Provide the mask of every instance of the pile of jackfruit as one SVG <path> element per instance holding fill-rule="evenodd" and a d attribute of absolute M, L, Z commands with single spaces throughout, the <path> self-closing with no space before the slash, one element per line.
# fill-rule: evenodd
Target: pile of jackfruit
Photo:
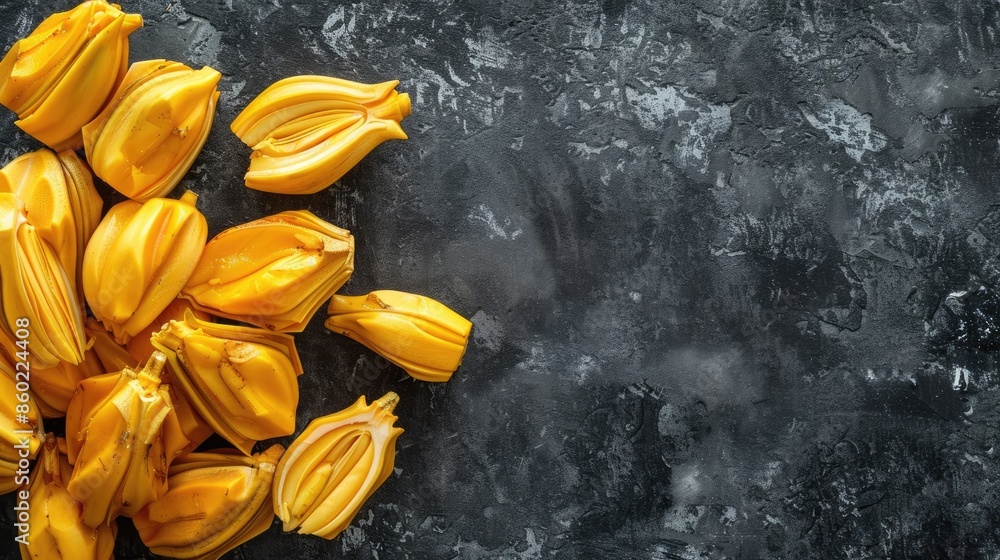
<path fill-rule="evenodd" d="M 216 558 L 267 529 L 277 514 L 286 530 L 333 539 L 347 527 L 364 503 L 394 470 L 397 395 L 391 392 L 369 404 L 363 395 L 347 409 L 314 419 L 286 450 L 278 444 L 254 454 L 257 441 L 294 435 L 302 365 L 293 338 L 326 303 L 326 328 L 365 344 L 421 381 L 446 382 L 461 364 L 472 324 L 441 303 L 424 296 L 386 290 L 355 296 L 336 294 L 354 272 L 354 236 L 305 209 L 260 217 L 207 239 L 208 225 L 191 191 L 166 199 L 192 166 L 212 127 L 221 73 L 208 67 L 196 70 L 176 61 L 152 60 L 128 64 L 129 35 L 142 27 L 142 18 L 104 0 L 88 0 L 68 12 L 52 14 L 12 47 L 0 63 L 0 102 L 18 115 L 17 126 L 47 147 L 17 157 L 0 171 L 0 492 L 16 492 L 20 552 L 25 559 L 107 559 L 113 556 L 117 516 L 130 516 L 143 542 L 156 554 L 179 558 Z M 292 76 L 262 91 L 231 124 L 232 131 L 252 149 L 245 186 L 274 193 L 305 194 L 327 188 L 383 140 L 407 138 L 399 123 L 412 110 L 407 94 L 396 92 L 397 81 L 368 85 L 325 76 Z M 105 211 L 94 176 L 129 198 Z M 45 432 L 44 421 L 65 417 L 65 435 Z M 232 448 L 201 450 L 212 433 L 226 439 Z"/>

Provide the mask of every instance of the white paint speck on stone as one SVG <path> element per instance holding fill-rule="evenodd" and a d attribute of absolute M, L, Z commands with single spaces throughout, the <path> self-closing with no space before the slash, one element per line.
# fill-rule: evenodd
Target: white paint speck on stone
<path fill-rule="evenodd" d="M 481 204 L 466 217 L 473 223 L 483 223 L 487 228 L 489 239 L 499 239 L 514 240 L 523 233 L 520 228 L 507 231 L 512 227 L 511 220 L 508 218 L 501 223 L 495 216 L 491 209 L 490 210 L 485 204 Z"/>
<path fill-rule="evenodd" d="M 347 56 L 350 52 L 354 51 L 353 40 L 353 36 L 356 24 L 356 17 L 352 13 L 348 19 L 344 6 L 340 6 L 330 14 L 325 21 L 321 31 L 324 41 L 335 53 L 341 56 Z"/>
<path fill-rule="evenodd" d="M 575 154 L 585 159 L 591 159 L 592 156 L 598 155 L 605 151 L 610 146 L 592 146 L 584 142 L 570 142 L 569 146 Z"/>
<path fill-rule="evenodd" d="M 507 68 L 514 56 L 510 49 L 502 43 L 500 39 L 492 28 L 486 27 L 475 37 L 466 37 L 464 41 L 469 50 L 468 57 L 476 72 L 483 68 L 498 69 Z"/>
<path fill-rule="evenodd" d="M 800 106 L 805 117 L 811 126 L 825 133 L 831 142 L 841 145 L 849 156 L 859 163 L 866 152 L 877 152 L 886 147 L 887 141 L 883 135 L 873 129 L 871 115 L 861 113 L 859 110 L 839 99 L 830 99 L 815 104 L 815 108 L 804 104 Z"/>
<path fill-rule="evenodd" d="M 732 125 L 730 106 L 723 104 L 713 104 L 701 99 L 685 88 L 670 85 L 656 86 L 645 84 L 645 88 L 626 87 L 625 92 L 628 109 L 641 126 L 647 130 L 662 131 L 669 129 L 679 129 L 679 139 L 675 147 L 675 158 L 678 165 L 703 173 L 708 171 L 709 161 L 709 147 L 719 135 L 729 130 Z"/>

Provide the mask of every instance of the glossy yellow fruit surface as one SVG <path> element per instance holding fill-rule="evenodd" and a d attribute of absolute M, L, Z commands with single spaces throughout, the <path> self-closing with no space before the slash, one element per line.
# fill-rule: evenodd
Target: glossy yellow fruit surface
<path fill-rule="evenodd" d="M 231 129 L 242 141 L 253 149 L 250 166 L 245 178 L 245 185 L 256 190 L 288 194 L 308 194 L 317 192 L 337 181 L 375 147 L 386 140 L 408 138 L 398 123 L 412 110 L 409 97 L 394 90 L 399 80 L 373 84 L 364 84 L 325 76 L 306 75 L 287 78 L 274 83 L 254 99 L 231 124 Z"/>
<path fill-rule="evenodd" d="M 154 554 L 175 558 L 209 560 L 218 558 L 228 551 L 267 530 L 274 517 L 270 502 L 270 494 L 276 465 L 284 450 L 281 445 L 274 445 L 262 453 L 249 457 L 228 450 L 192 453 L 179 458 L 171 466 L 167 493 L 134 516 L 133 521 L 142 540 Z"/>
<path fill-rule="evenodd" d="M 211 427 L 192 406 L 180 388 L 171 380 L 169 368 L 165 368 L 160 379 L 169 387 L 168 391 L 174 415 L 189 443 L 180 447 L 180 453 L 190 452 L 214 433 Z M 124 347 L 116 343 L 110 334 L 95 319 L 89 319 L 85 326 L 88 336 L 94 341 L 93 348 L 107 372 L 118 372 L 147 362 L 155 350 L 151 350 L 144 359 L 137 359 Z"/>
<path fill-rule="evenodd" d="M 67 411 L 66 425 L 68 458 L 75 468 L 67 486 L 71 495 L 83 504 L 83 522 L 94 529 L 120 515 L 132 516 L 147 504 L 156 500 L 166 492 L 168 465 L 188 443 L 172 411 L 167 386 L 161 383 L 161 375 L 166 362 L 165 356 L 156 352 L 144 367 L 138 370 L 127 368 L 121 372 L 92 377 L 80 382 Z"/>
<path fill-rule="evenodd" d="M 168 323 L 173 320 L 183 320 L 189 310 L 201 321 L 211 321 L 211 315 L 194 308 L 192 303 L 188 300 L 183 298 L 176 298 L 144 329 L 130 339 L 125 348 L 137 363 L 145 362 L 156 349 L 152 346 L 151 338 L 154 333 L 160 330 Z"/>
<path fill-rule="evenodd" d="M 32 367 L 42 369 L 57 366 L 61 360 L 77 365 L 82 361 L 86 343 L 84 336 L 82 310 L 71 281 L 53 249 L 27 220 L 27 210 L 16 194 L 0 192 L 0 303 L 3 312 L 0 329 L 9 341 L 16 340 L 15 335 L 19 328 L 26 329 L 30 337 Z"/>
<path fill-rule="evenodd" d="M 426 381 L 439 382 L 447 381 L 459 366 L 467 346 L 472 323 L 441 303 L 425 296 L 389 290 L 379 290 L 364 296 L 350 296 L 334 295 L 328 308 L 327 328 L 356 340 L 398 365 L 414 378 Z"/>
<path fill-rule="evenodd" d="M 207 235 L 207 221 L 195 206 L 197 195 L 188 190 L 179 200 L 156 198 L 143 203 L 125 201 L 111 208 L 94 233 L 84 255 L 83 287 L 91 312 L 111 331 L 119 344 L 124 344 L 152 323 L 159 314 L 173 301 L 193 273 L 204 248 Z"/>
<path fill-rule="evenodd" d="M 196 269 L 181 294 L 205 312 L 282 332 L 300 332 L 323 303 L 348 280 L 354 269 L 354 238 L 348 231 L 327 222 L 307 211 L 287 211 L 227 229 L 209 242 Z"/>
<path fill-rule="evenodd" d="M 16 42 L 0 63 L 0 102 L 19 115 L 15 124 L 29 134 L 56 150 L 77 149 L 82 145 L 80 130 L 99 113 L 124 75 L 128 59 L 128 35 L 143 25 L 141 15 L 123 13 L 117 4 L 110 4 L 103 0 L 92 0 L 81 3 L 70 11 L 54 14 L 46 19 L 27 37 Z"/>
<path fill-rule="evenodd" d="M 274 481 L 273 502 L 274 511 L 283 522 L 284 530 L 315 535 L 332 540 L 346 528 L 365 502 L 393 471 L 396 438 L 404 431 L 393 425 L 397 418 L 392 412 L 400 398 L 391 392 L 369 405 L 363 396 L 350 407 L 339 412 L 313 420 L 289 447 L 279 463 Z"/>
<path fill-rule="evenodd" d="M 64 151 L 57 154 L 63 169 L 69 195 L 69 200 L 77 231 L 76 239 L 77 245 L 76 253 L 77 257 L 75 276 L 79 299 L 81 303 L 85 301 L 82 284 L 83 258 L 85 248 L 100 222 L 103 208 L 103 201 L 95 187 L 90 169 L 73 151 Z"/>
<path fill-rule="evenodd" d="M 133 64 L 107 107 L 82 132 L 87 157 L 96 175 L 127 197 L 140 201 L 166 195 L 177 185 L 191 166 L 206 140 L 214 118 L 215 107 L 219 94 L 217 86 L 222 74 L 208 66 L 196 71 L 180 63 L 163 60 L 150 60 Z"/>
<path fill-rule="evenodd" d="M 20 546 L 22 560 L 39 559 L 110 560 L 113 556 L 114 542 L 117 531 L 117 524 L 101 525 L 95 529 L 88 526 L 81 519 L 81 505 L 65 488 L 73 469 L 65 457 L 66 444 L 64 440 L 48 433 L 30 478 L 29 495 L 29 530 L 27 536 L 27 545 L 22 542 Z"/>
<path fill-rule="evenodd" d="M 191 404 L 216 432 L 248 455 L 256 441 L 289 435 L 294 432 L 299 395 L 297 378 L 302 372 L 302 366 L 291 336 L 258 328 L 214 324 L 198 319 L 189 311 L 183 321 L 171 321 L 152 337 L 152 344 L 167 356 L 172 380 L 179 387 Z"/>
<path fill-rule="evenodd" d="M 85 352 L 83 361 L 77 365 L 66 362 L 60 362 L 57 366 L 47 369 L 35 369 L 31 371 L 31 390 L 35 397 L 38 404 L 40 413 L 46 418 L 60 418 L 65 416 L 69 403 L 76 389 L 77 383 L 84 379 L 98 375 L 102 375 L 106 372 L 96 352 L 91 348 Z"/>
<path fill-rule="evenodd" d="M 0 495 L 16 490 L 20 478 L 27 474 L 28 460 L 36 457 L 43 438 L 44 429 L 38 406 L 30 391 L 26 392 L 27 402 L 21 402 L 17 395 L 22 394 L 17 383 L 24 381 L 23 368 L 18 368 L 7 360 L 6 356 L 0 355 L 0 389 L 6 397 L 0 399 Z M 22 419 L 27 421 L 26 425 L 19 422 L 18 417 L 25 409 L 23 405 L 27 405 L 27 411 Z M 18 433 L 24 429 L 29 433 Z M 22 372 L 21 376 L 16 375 L 18 371 Z M 18 405 L 22 405 L 19 411 Z"/>
<path fill-rule="evenodd" d="M 0 192 L 14 193 L 24 204 L 28 223 L 35 227 L 40 237 L 50 244 L 57 255 L 78 297 L 82 301 L 83 295 L 79 280 L 84 247 L 99 223 L 103 202 L 96 190 L 89 170 L 73 151 L 64 151 L 57 154 L 47 149 L 41 149 L 17 157 L 0 169 Z"/>

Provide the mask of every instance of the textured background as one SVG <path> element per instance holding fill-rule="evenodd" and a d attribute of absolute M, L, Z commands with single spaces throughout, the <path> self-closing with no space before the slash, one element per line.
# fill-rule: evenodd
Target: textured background
<path fill-rule="evenodd" d="M 357 235 L 357 272 L 343 291 L 354 295 L 381 288 L 418 292 L 440 299 L 476 323 L 465 364 L 447 385 L 417 383 L 359 346 L 324 330 L 319 316 L 297 340 L 305 363 L 298 423 L 392 389 L 401 395 L 397 472 L 361 511 L 351 528 L 334 542 L 280 533 L 279 526 L 230 555 L 236 558 L 617 558 L 996 558 L 1000 551 L 1000 511 L 996 492 L 1000 319 L 1000 197 L 997 187 L 1000 9 L 993 1 L 843 1 L 653 0 L 423 2 L 139 1 L 124 6 L 142 13 L 147 25 L 132 36 L 132 59 L 169 58 L 222 71 L 221 96 L 214 132 L 182 186 L 196 190 L 212 232 L 283 209 L 308 208 Z M 270 82 L 306 72 L 371 82 L 399 78 L 415 109 L 403 124 L 411 140 L 382 145 L 333 188 L 308 197 L 277 197 L 241 187 L 249 152 L 227 129 L 236 113 Z M 29 31 L 59 2 L 0 2 L 4 48 Z M 14 128 L 9 112 L 0 121 L 3 162 L 37 145 Z M 118 559 L 147 557 L 127 522 L 122 523 Z M 9 499 L 0 515 L 2 542 L 11 543 Z"/>

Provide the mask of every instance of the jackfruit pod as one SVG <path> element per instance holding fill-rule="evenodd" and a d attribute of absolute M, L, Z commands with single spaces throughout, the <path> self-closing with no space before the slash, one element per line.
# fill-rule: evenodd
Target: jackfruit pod
<path fill-rule="evenodd" d="M 14 123 L 24 131 L 56 150 L 78 149 L 82 144 L 79 130 L 99 113 L 124 75 L 128 58 L 128 35 L 143 25 L 141 15 L 123 13 L 117 4 L 110 4 L 103 0 L 85 1 L 69 11 L 54 14 L 46 19 L 27 37 L 16 42 L 0 63 L 0 103 L 17 113 L 20 120 Z"/>
<path fill-rule="evenodd" d="M 68 408 L 66 417 L 67 457 L 75 468 L 67 486 L 71 495 L 83 504 L 83 522 L 93 528 L 109 523 L 119 515 L 133 516 L 147 504 L 165 494 L 169 464 L 187 443 L 171 407 L 167 386 L 161 383 L 161 374 L 167 361 L 164 355 L 157 353 L 139 370 L 128 368 L 120 372 L 97 376 L 80 381 Z"/>
<path fill-rule="evenodd" d="M 82 360 L 86 344 L 84 337 L 82 310 L 75 291 L 54 250 L 39 234 L 36 228 L 28 223 L 25 206 L 17 196 L 11 193 L 0 193 L 0 302 L 4 311 L 0 327 L 9 340 L 16 340 L 14 334 L 20 329 L 27 329 L 30 334 L 32 367 L 40 369 L 54 367 L 62 360 L 78 365 Z"/>
<path fill-rule="evenodd" d="M 80 301 L 83 297 L 82 290 L 78 288 L 83 249 L 99 220 L 103 202 L 95 188 L 89 170 L 71 150 L 57 154 L 45 148 L 19 156 L 0 169 L 0 192 L 14 193 L 24 203 L 29 224 L 35 227 L 40 237 L 49 243 L 57 255 Z"/>
<path fill-rule="evenodd" d="M 207 236 L 207 221 L 195 206 L 197 195 L 188 190 L 179 200 L 157 198 L 145 202 L 125 201 L 111 208 L 96 230 L 84 254 L 83 286 L 87 301 L 94 315 L 114 336 L 116 342 L 123 344 L 147 327 L 174 300 L 193 272 L 204 249 Z"/>
<path fill-rule="evenodd" d="M 54 152 L 45 148 L 19 156 L 0 169 L 0 192 L 15 194 L 23 203 L 29 224 L 35 227 L 36 231 L 54 250 L 68 276 L 74 291 L 76 291 L 75 271 L 77 262 L 76 221 L 70 202 L 65 176 L 59 159 Z"/>
<path fill-rule="evenodd" d="M 328 317 L 325 323 L 326 328 L 360 342 L 402 368 L 411 376 L 420 380 L 434 382 L 447 382 L 460 364 L 467 346 L 472 323 L 441 303 L 425 296 L 390 290 L 378 290 L 363 296 L 350 296 L 334 295 L 328 307 Z"/>
<path fill-rule="evenodd" d="M 398 80 L 374 84 L 364 84 L 330 77 L 307 75 L 287 78 L 274 83 L 254 99 L 231 124 L 231 129 L 242 141 L 253 149 L 250 166 L 245 178 L 246 186 L 257 190 L 289 194 L 308 194 L 317 192 L 337 181 L 375 147 L 386 140 L 408 138 L 398 123 L 412 111 L 409 96 L 395 91 Z"/>
<path fill-rule="evenodd" d="M 172 378 L 195 408 L 217 433 L 248 455 L 256 441 L 289 435 L 294 432 L 296 412 L 299 398 L 297 376 L 302 374 L 302 366 L 291 336 L 258 328 L 214 324 L 198 319 L 189 311 L 183 321 L 171 321 L 151 337 L 154 347 L 166 354 Z"/>
<path fill-rule="evenodd" d="M 297 437 L 282 457 L 274 478 L 273 501 L 274 511 L 283 522 L 284 531 L 293 531 L 333 539 L 347 527 L 365 502 L 393 471 L 396 438 L 404 431 L 393 425 L 397 418 L 392 412 L 399 400 L 399 396 L 391 392 L 369 405 L 363 396 L 351 406 L 339 412 L 313 420 L 302 434 Z"/>
<path fill-rule="evenodd" d="M 132 519 L 141 538 L 154 554 L 175 558 L 210 560 L 219 558 L 228 551 L 269 529 L 274 515 L 269 501 L 276 464 L 285 449 L 280 445 L 274 445 L 264 452 L 248 457 L 228 450 L 189 454 L 177 459 L 171 466 L 167 493 L 157 501 L 148 505 Z"/>
<path fill-rule="evenodd" d="M 181 63 L 163 60 L 149 60 L 133 64 L 107 106 L 92 122 L 83 127 L 83 139 L 87 158 L 95 174 L 125 196 L 141 202 L 168 194 L 180 181 L 191 166 L 206 140 L 214 118 L 215 106 L 220 93 L 216 87 L 222 75 L 208 66 L 196 71 Z"/>
<path fill-rule="evenodd" d="M 72 558 L 82 560 L 108 560 L 113 558 L 114 543 L 117 532 L 117 524 L 113 522 L 108 526 L 102 525 L 95 529 L 84 524 L 81 519 L 82 506 L 65 488 L 73 469 L 65 458 L 66 441 L 49 432 L 46 436 L 30 480 L 29 493 L 29 510 L 30 522 L 26 542 L 19 544 L 22 560 Z"/>
<path fill-rule="evenodd" d="M 241 321 L 272 330 L 284 332 L 301 332 L 320 306 L 348 280 L 354 269 L 354 239 L 348 231 L 324 221 L 308 211 L 287 211 L 227 229 L 216 236 L 208 243 L 195 271 L 180 295 L 191 300 L 197 308 L 214 315 Z"/>
<path fill-rule="evenodd" d="M 179 445 L 179 455 L 191 451 L 212 435 L 213 429 L 192 406 L 177 383 L 172 382 L 169 368 L 165 368 L 161 376 L 162 383 L 167 385 L 172 408 L 171 414 L 175 415 L 183 433 L 189 443 Z M 126 348 L 116 343 L 108 332 L 94 319 L 88 318 L 86 329 L 88 334 L 94 341 L 93 348 L 104 365 L 106 371 L 117 372 L 127 368 L 135 368 L 137 364 L 145 364 L 152 355 L 152 351 L 145 359 L 138 360 L 128 352 Z"/>

